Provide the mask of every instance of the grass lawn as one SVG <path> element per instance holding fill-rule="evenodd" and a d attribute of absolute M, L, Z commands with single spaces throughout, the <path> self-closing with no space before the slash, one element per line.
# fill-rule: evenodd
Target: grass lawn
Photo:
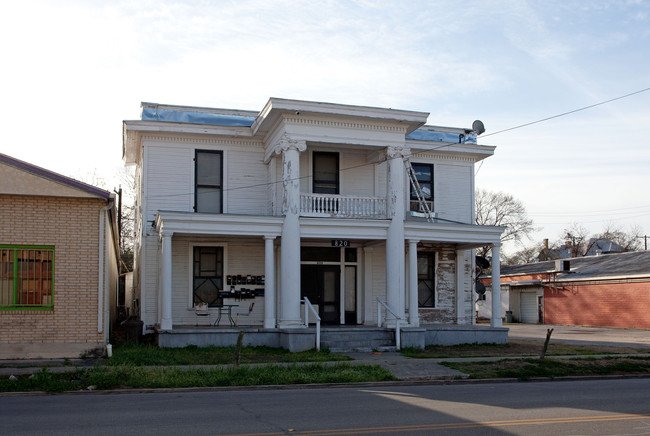
<path fill-rule="evenodd" d="M 396 380 L 391 373 L 377 365 L 351 365 L 347 362 L 350 358 L 324 350 L 320 351 L 313 350 L 297 353 L 291 353 L 284 349 L 265 347 L 242 347 L 239 353 L 239 363 L 257 363 L 266 365 L 244 366 L 235 365 L 237 347 L 209 347 L 161 348 L 151 345 L 118 344 L 113 350 L 113 357 L 96 367 L 65 373 L 51 373 L 46 368 L 33 375 L 22 375 L 11 381 L 8 377 L 0 377 L 0 392 L 12 392 L 37 391 L 56 392 L 95 389 L 204 387 L 270 385 L 367 382 Z M 194 368 L 187 365 L 220 365 L 212 368 Z M 335 362 L 326 365 L 322 362 Z"/>
<path fill-rule="evenodd" d="M 100 389 L 101 390 L 132 388 L 173 388 L 196 387 L 275 385 L 326 383 L 348 383 L 396 380 L 394 376 L 388 371 L 376 365 L 353 366 L 348 363 L 337 363 L 329 366 L 319 363 L 303 365 L 292 364 L 285 366 L 274 364 L 258 367 L 242 366 L 238 367 L 230 366 L 205 369 L 184 369 L 172 367 L 152 367 L 123 365 L 113 366 L 104 366 L 67 373 L 52 373 L 44 369 L 40 372 L 30 376 L 19 376 L 14 381 L 6 377 L 0 378 L 0 392 L 16 392 L 37 391 L 56 392 Z"/>
<path fill-rule="evenodd" d="M 570 359 L 508 359 L 496 361 L 464 362 L 443 362 L 442 364 L 470 375 L 470 378 L 478 379 L 493 378 L 514 378 L 525 380 L 534 377 L 590 376 L 601 375 L 642 374 L 650 374 L 650 357 L 633 356 L 629 357 L 584 358 Z"/>
<path fill-rule="evenodd" d="M 403 355 L 415 358 L 443 358 L 462 357 L 539 356 L 543 346 L 543 341 L 509 339 L 509 344 L 466 344 L 451 346 L 429 346 L 424 350 L 408 349 L 402 350 Z M 551 339 L 545 356 L 572 355 L 591 355 L 647 353 L 649 349 L 592 345 L 577 345 L 561 343 L 554 343 Z"/>
<path fill-rule="evenodd" d="M 133 366 L 196 365 L 232 364 L 236 356 L 236 347 L 204 347 L 190 346 L 183 348 L 160 348 L 154 345 L 142 345 L 120 344 L 113 347 L 113 357 L 106 361 L 106 365 L 111 366 L 129 365 Z M 347 357 L 324 350 L 318 351 L 312 350 L 296 353 L 292 353 L 285 349 L 266 347 L 242 347 L 240 353 L 240 363 L 307 362 L 343 361 L 352 360 Z"/>

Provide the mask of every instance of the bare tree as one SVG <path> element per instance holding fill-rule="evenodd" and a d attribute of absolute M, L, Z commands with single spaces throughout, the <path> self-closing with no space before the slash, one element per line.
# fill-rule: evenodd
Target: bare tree
<path fill-rule="evenodd" d="M 509 256 L 504 254 L 502 262 L 503 265 L 518 265 L 537 262 L 539 259 L 540 252 L 543 250 L 543 244 L 537 243 L 529 247 L 525 247 Z"/>
<path fill-rule="evenodd" d="M 608 222 L 605 226 L 602 233 L 595 235 L 596 238 L 609 240 L 620 246 L 626 251 L 635 251 L 641 248 L 641 237 L 643 234 L 641 227 L 637 225 L 630 226 L 628 231 L 625 231 L 622 227 L 611 222 Z"/>
<path fill-rule="evenodd" d="M 520 244 L 524 238 L 529 239 L 530 235 L 535 229 L 532 219 L 528 217 L 525 207 L 521 201 L 514 198 L 512 195 L 501 192 L 494 192 L 478 189 L 475 196 L 476 224 L 480 225 L 501 226 L 507 227 L 501 238 L 501 242 L 513 241 Z M 490 245 L 477 249 L 477 255 L 486 256 L 491 250 Z"/>
<path fill-rule="evenodd" d="M 640 248 L 642 231 L 638 225 L 631 226 L 629 231 L 625 231 L 619 226 L 613 223 L 606 224 L 602 232 L 590 236 L 588 230 L 583 226 L 577 223 L 572 223 L 570 226 L 562 230 L 562 235 L 559 241 L 556 242 L 551 249 L 544 250 L 539 257 L 543 260 L 550 260 L 558 258 L 571 257 L 579 257 L 594 254 L 594 248 L 598 248 L 602 241 L 614 242 L 614 251 L 634 251 Z"/>
<path fill-rule="evenodd" d="M 583 226 L 577 223 L 572 223 L 570 226 L 562 230 L 564 245 L 570 252 L 571 257 L 583 256 L 589 250 L 589 237 L 588 230 Z"/>
<path fill-rule="evenodd" d="M 97 168 L 90 172 L 79 172 L 73 177 L 79 180 L 117 194 L 121 194 L 120 228 L 120 235 L 119 239 L 120 249 L 120 260 L 121 258 L 120 272 L 132 271 L 133 267 L 133 250 L 135 239 L 134 227 L 135 217 L 135 174 L 133 168 L 119 167 L 111 177 L 112 182 L 108 181 L 98 173 Z M 119 197 L 116 201 L 120 201 Z"/>

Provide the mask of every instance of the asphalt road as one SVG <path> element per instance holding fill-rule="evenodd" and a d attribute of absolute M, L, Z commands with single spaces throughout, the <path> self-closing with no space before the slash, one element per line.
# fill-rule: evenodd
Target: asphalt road
<path fill-rule="evenodd" d="M 185 435 L 333 435 L 356 434 L 545 435 L 573 434 L 586 435 L 633 435 L 650 433 L 650 379 L 632 379 L 514 383 L 476 383 L 472 384 L 396 386 L 391 384 L 369 387 L 362 387 L 268 390 L 239 390 L 134 394 L 67 394 L 61 395 L 0 397 L 0 433 L 10 435 Z"/>

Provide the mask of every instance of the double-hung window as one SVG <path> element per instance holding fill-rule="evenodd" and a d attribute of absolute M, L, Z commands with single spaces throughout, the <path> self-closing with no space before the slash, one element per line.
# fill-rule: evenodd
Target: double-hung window
<path fill-rule="evenodd" d="M 415 163 L 411 164 L 417 180 L 420 186 L 420 194 L 423 200 L 429 203 L 429 209 L 433 210 L 433 164 Z M 419 204 L 418 197 L 411 183 L 410 196 L 410 210 L 423 212 L 424 208 Z"/>
<path fill-rule="evenodd" d="M 25 309 L 47 310 L 53 308 L 54 247 L 48 246 L 20 246 L 0 245 L 0 310 Z"/>
<path fill-rule="evenodd" d="M 223 153 L 219 151 L 196 150 L 195 155 L 195 211 L 206 213 L 222 213 L 223 189 Z"/>
<path fill-rule="evenodd" d="M 332 194 L 339 195 L 339 154 L 335 152 L 313 152 L 313 193 Z"/>

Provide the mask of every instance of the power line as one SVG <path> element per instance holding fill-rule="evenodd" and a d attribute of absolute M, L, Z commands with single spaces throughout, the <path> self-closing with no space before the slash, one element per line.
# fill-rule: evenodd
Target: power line
<path fill-rule="evenodd" d="M 503 133 L 509 131 L 525 127 L 546 121 L 582 111 L 622 99 L 645 92 L 650 91 L 650 87 L 648 88 L 642 89 L 628 94 L 597 103 L 583 107 L 559 114 L 523 124 L 491 133 L 482 135 L 484 137 L 491 136 Z"/>
<path fill-rule="evenodd" d="M 491 133 L 482 135 L 482 137 L 486 137 L 525 127 L 588 109 L 602 105 L 648 91 L 650 91 L 650 87 L 604 101 L 580 108 L 545 118 Z M 236 187 L 224 188 L 222 192 L 226 192 L 253 188 L 273 185 L 283 183 L 285 180 L 278 180 L 271 182 L 266 182 Z M 434 146 L 412 154 L 413 156 L 431 152 L 459 144 L 458 142 L 444 142 L 439 145 Z M 377 164 L 377 162 L 371 162 L 348 167 L 343 169 L 339 169 L 339 173 L 371 165 Z M 159 195 L 150 195 L 149 198 L 164 197 L 188 196 L 193 194 L 193 192 L 186 193 Z M 288 180 L 293 181 L 307 179 L 313 176 L 306 175 Z M 391 159 L 401 159 L 401 157 L 395 157 L 393 158 L 386 158 L 380 162 L 386 162 Z M 475 174 L 477 174 L 483 163 L 482 161 Z"/>

